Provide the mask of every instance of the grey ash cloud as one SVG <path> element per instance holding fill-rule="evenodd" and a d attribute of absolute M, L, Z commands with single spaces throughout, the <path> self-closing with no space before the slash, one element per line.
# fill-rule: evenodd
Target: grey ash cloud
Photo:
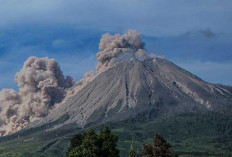
<path fill-rule="evenodd" d="M 139 32 L 134 30 L 130 30 L 126 33 L 122 35 L 118 34 L 112 35 L 108 33 L 104 34 L 101 39 L 99 46 L 100 51 L 97 55 L 98 63 L 96 68 L 98 73 L 99 73 L 113 66 L 117 63 L 123 60 L 128 60 L 132 58 L 133 57 L 143 60 L 150 57 L 153 57 L 153 55 L 148 55 L 144 47 L 146 43 L 143 43 Z"/>

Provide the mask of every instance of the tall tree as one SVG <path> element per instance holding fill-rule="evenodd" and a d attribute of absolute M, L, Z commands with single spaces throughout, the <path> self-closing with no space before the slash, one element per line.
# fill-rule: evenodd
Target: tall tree
<path fill-rule="evenodd" d="M 171 157 L 175 156 L 172 150 L 172 146 L 169 144 L 167 142 L 161 135 L 157 134 L 156 133 L 152 146 L 151 144 L 143 145 L 143 157 Z"/>
<path fill-rule="evenodd" d="M 119 155 L 119 150 L 116 148 L 117 146 L 118 137 L 117 134 L 111 132 L 110 128 L 109 127 L 105 127 L 101 132 L 100 130 L 99 139 L 99 144 L 100 144 L 99 146 L 101 150 L 100 149 L 100 153 L 99 155 L 106 157 L 118 157 Z"/>

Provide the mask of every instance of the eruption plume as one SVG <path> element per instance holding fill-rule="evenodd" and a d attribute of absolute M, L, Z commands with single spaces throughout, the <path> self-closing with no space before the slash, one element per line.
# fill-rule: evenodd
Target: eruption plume
<path fill-rule="evenodd" d="M 98 73 L 100 73 L 115 65 L 117 63 L 124 60 L 128 60 L 134 57 L 140 60 L 143 60 L 152 56 L 148 56 L 146 51 L 144 47 L 146 45 L 141 41 L 141 37 L 139 32 L 134 30 L 129 30 L 127 34 L 119 35 L 121 34 L 110 35 L 112 34 L 107 33 L 103 35 L 100 41 L 99 48 L 101 50 L 98 54 L 97 52 L 97 57 L 98 63 L 96 68 Z"/>

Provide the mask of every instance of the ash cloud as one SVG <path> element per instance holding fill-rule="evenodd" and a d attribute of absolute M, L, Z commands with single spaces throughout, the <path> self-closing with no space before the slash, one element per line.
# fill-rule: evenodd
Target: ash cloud
<path fill-rule="evenodd" d="M 128 60 L 133 57 L 137 58 L 138 59 L 143 60 L 153 56 L 149 56 L 144 48 L 145 44 L 142 42 L 141 37 L 139 32 L 134 30 L 129 30 L 128 33 L 122 35 L 118 34 L 112 35 L 108 33 L 102 35 L 99 46 L 100 52 L 97 53 L 97 57 L 98 63 L 96 69 L 98 74 L 99 73 L 100 73 L 115 65 L 117 63 L 124 60 Z"/>
<path fill-rule="evenodd" d="M 19 88 L 19 93 L 12 89 L 5 89 L 0 92 L 0 119 L 1 117 L 0 126 L 1 128 L 0 135 L 8 134 L 19 130 L 25 127 L 29 123 L 45 116 L 46 116 L 53 107 L 55 103 L 58 103 L 62 101 L 66 94 L 66 90 L 73 86 L 76 82 L 69 76 L 65 77 L 62 72 L 58 64 L 54 59 L 44 58 L 30 57 L 24 64 L 21 70 L 17 73 L 15 77 L 15 81 Z"/>

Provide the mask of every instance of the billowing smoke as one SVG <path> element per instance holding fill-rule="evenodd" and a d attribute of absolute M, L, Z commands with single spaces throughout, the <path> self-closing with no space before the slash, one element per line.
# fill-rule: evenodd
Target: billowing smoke
<path fill-rule="evenodd" d="M 0 93 L 0 136 L 15 132 L 27 126 L 31 122 L 44 117 L 50 113 L 52 109 L 56 108 L 63 104 L 95 78 L 99 74 L 118 63 L 125 60 L 130 60 L 131 58 L 135 58 L 142 60 L 156 57 L 152 54 L 148 55 L 144 47 L 144 44 L 141 40 L 140 33 L 131 29 L 127 34 L 119 35 L 121 34 L 111 35 L 107 33 L 103 35 L 99 45 L 100 52 L 97 55 L 98 64 L 96 65 L 97 75 L 94 71 L 87 72 L 83 78 L 77 83 L 69 76 L 65 77 L 62 72 L 58 64 L 54 59 L 31 57 L 25 62 L 21 70 L 15 75 L 15 81 L 19 88 L 19 93 L 12 89 L 3 89 Z"/>
<path fill-rule="evenodd" d="M 15 77 L 15 81 L 19 88 L 19 93 L 12 89 L 5 89 L 0 92 L 0 124 L 1 130 L 0 135 L 8 134 L 19 130 L 25 127 L 29 123 L 35 120 L 43 117 L 47 115 L 56 103 L 58 103 L 62 101 L 66 94 L 66 91 L 76 83 L 69 75 L 65 78 L 57 62 L 53 59 L 44 58 L 30 57 L 24 64 L 22 69 L 17 73 Z"/>
<path fill-rule="evenodd" d="M 100 52 L 97 55 L 98 63 L 96 68 L 98 73 L 100 73 L 115 65 L 117 63 L 124 60 L 128 60 L 134 57 L 140 60 L 143 60 L 153 56 L 149 56 L 144 48 L 145 44 L 141 41 L 141 37 L 139 32 L 134 30 L 129 30 L 127 34 L 119 35 L 121 34 L 112 35 L 108 33 L 102 35 L 102 38 L 99 45 Z"/>

